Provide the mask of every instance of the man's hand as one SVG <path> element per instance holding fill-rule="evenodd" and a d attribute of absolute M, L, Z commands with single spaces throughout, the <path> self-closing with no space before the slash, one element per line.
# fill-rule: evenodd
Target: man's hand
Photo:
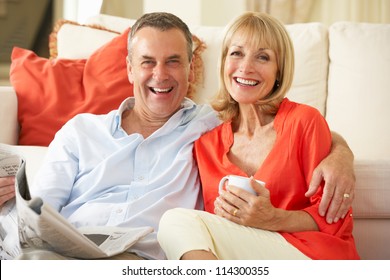
<path fill-rule="evenodd" d="M 344 218 L 352 204 L 355 193 L 355 176 L 353 164 L 354 155 L 343 138 L 336 133 L 332 133 L 333 139 L 331 152 L 317 167 L 314 171 L 308 190 L 305 195 L 308 197 L 314 195 L 323 180 L 325 180 L 325 184 L 323 194 L 319 208 L 319 213 L 321 216 L 325 216 L 328 223 L 337 222 L 340 218 Z"/>
<path fill-rule="evenodd" d="M 0 178 L 0 207 L 2 207 L 5 202 L 6 202 L 15 196 L 15 177 L 4 177 Z"/>

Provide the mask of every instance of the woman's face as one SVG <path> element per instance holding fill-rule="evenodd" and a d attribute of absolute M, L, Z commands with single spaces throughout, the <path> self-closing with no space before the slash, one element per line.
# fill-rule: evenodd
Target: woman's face
<path fill-rule="evenodd" d="M 224 63 L 224 79 L 225 85 L 232 98 L 240 104 L 251 104 L 255 103 L 259 100 L 264 99 L 273 89 L 276 79 L 278 70 L 276 54 L 273 50 L 263 47 L 265 46 L 251 44 L 248 37 L 237 34 L 232 36 L 232 38 Z"/>

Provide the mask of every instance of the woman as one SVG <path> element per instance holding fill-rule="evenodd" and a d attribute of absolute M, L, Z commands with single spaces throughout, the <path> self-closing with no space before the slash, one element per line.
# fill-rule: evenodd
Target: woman
<path fill-rule="evenodd" d="M 283 25 L 271 16 L 265 14 L 248 12 L 237 18 L 228 29 L 223 42 L 220 75 L 222 83 L 213 105 L 224 123 L 204 135 L 195 143 L 194 154 L 199 167 L 206 212 L 183 209 L 170 210 L 162 218 L 158 235 L 159 241 L 169 259 L 359 259 L 352 234 L 353 222 L 351 209 L 345 219 L 329 225 L 318 213 L 322 190 L 309 199 L 305 196 L 314 167 L 329 153 L 331 146 L 331 134 L 325 120 L 316 109 L 289 101 L 285 96 L 292 83 L 294 67 L 294 55 L 292 43 Z M 229 174 L 252 177 L 251 185 L 257 196 L 232 185 L 219 193 L 218 186 L 220 179 Z M 265 187 L 257 183 L 253 178 L 265 182 Z"/>

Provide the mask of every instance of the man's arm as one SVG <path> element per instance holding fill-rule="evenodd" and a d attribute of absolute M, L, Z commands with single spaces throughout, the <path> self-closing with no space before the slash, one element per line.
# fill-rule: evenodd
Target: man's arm
<path fill-rule="evenodd" d="M 323 195 L 319 209 L 319 214 L 326 217 L 327 223 L 337 222 L 340 218 L 344 218 L 353 201 L 355 189 L 355 177 L 353 161 L 354 163 L 354 156 L 347 143 L 339 134 L 332 132 L 332 147 L 331 152 L 317 167 L 314 171 L 306 196 L 311 196 L 315 194 L 322 180 L 324 179 L 325 183 Z"/>
<path fill-rule="evenodd" d="M 5 202 L 6 202 L 15 196 L 15 177 L 1 177 L 0 180 L 0 207 L 2 207 Z"/>

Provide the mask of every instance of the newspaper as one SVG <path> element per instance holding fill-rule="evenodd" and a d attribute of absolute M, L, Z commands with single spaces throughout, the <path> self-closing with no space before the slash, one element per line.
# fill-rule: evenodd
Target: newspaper
<path fill-rule="evenodd" d="M 17 155 L 8 155 L 1 151 L 0 146 L 0 176 L 11 176 L 16 172 L 16 199 L 9 201 L 7 205 L 1 209 L 2 214 L 6 214 L 5 219 L 0 220 L 0 229 L 2 236 L 3 257 L 15 257 L 20 253 L 21 248 L 28 247 L 51 250 L 68 257 L 84 259 L 90 259 L 107 258 L 122 253 L 126 251 L 139 240 L 153 231 L 153 227 L 142 227 L 130 228 L 101 226 L 76 228 L 71 224 L 52 207 L 44 202 L 41 198 L 37 197 L 31 198 L 30 195 L 25 170 L 25 160 Z M 15 234 L 20 246 L 6 246 L 9 244 L 15 243 Z"/>
<path fill-rule="evenodd" d="M 12 259 L 16 257 L 20 254 L 21 250 L 19 240 L 17 218 L 16 203 L 15 199 L 11 199 L 3 205 L 0 209 L 0 260 Z M 10 153 L 5 149 L 0 146 L 0 177 L 16 176 L 18 170 L 20 165 L 20 158 L 18 155 Z"/>

